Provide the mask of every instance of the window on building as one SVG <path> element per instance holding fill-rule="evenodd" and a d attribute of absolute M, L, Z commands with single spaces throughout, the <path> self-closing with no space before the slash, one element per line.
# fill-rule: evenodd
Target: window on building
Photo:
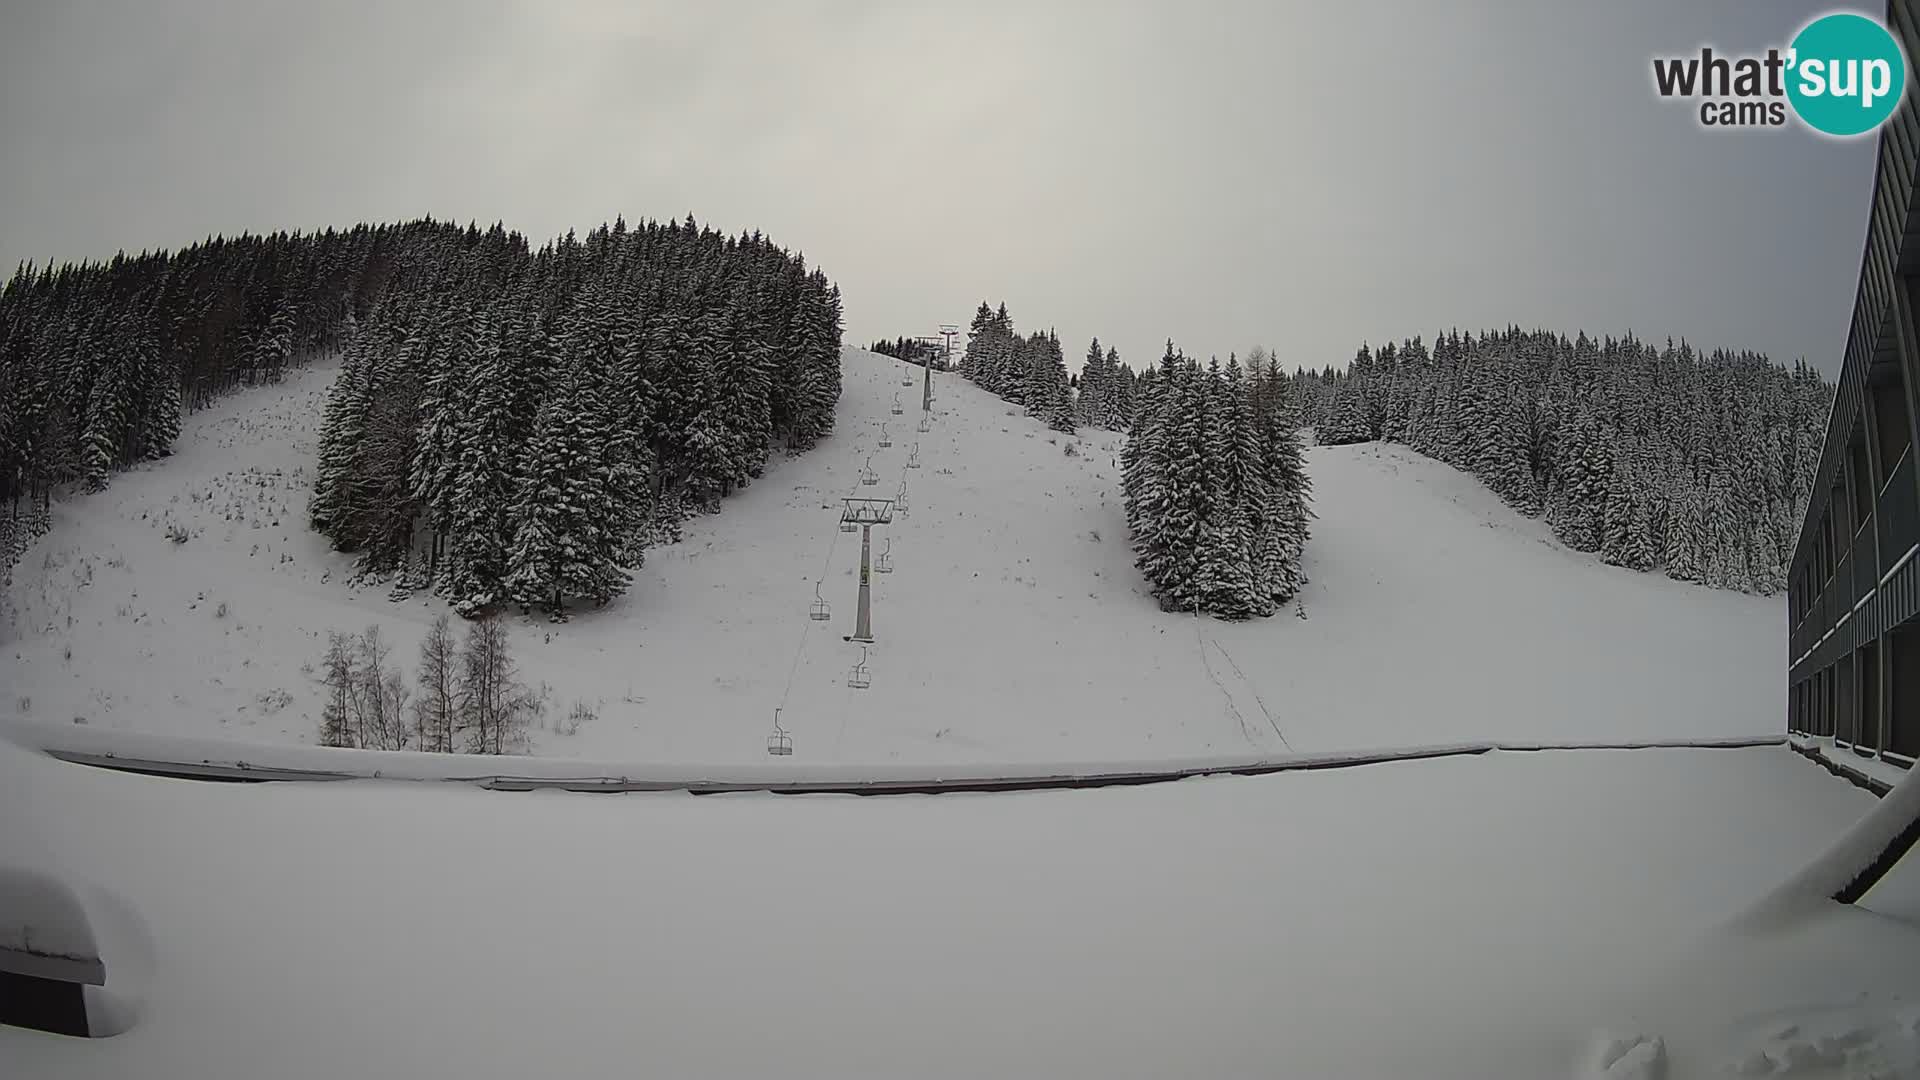
<path fill-rule="evenodd" d="M 1834 696 L 1836 692 L 1833 668 L 1829 667 L 1820 673 L 1817 703 L 1819 710 L 1819 734 L 1825 737 L 1833 737 L 1835 730 L 1835 707 Z"/>
<path fill-rule="evenodd" d="M 1832 731 L 1830 723 L 1831 709 L 1829 698 L 1831 684 L 1828 672 L 1823 670 L 1814 676 L 1813 707 L 1814 711 L 1813 726 L 1813 735 L 1824 736 L 1831 735 Z"/>
<path fill-rule="evenodd" d="M 1822 516 L 1817 534 L 1817 548 L 1819 556 L 1819 567 L 1818 580 L 1820 584 L 1820 591 L 1824 591 L 1834 572 L 1834 558 L 1832 504 L 1829 502 L 1829 509 Z"/>
<path fill-rule="evenodd" d="M 1920 757 L 1920 616 L 1895 629 L 1888 639 L 1889 649 L 1890 700 L 1889 704 L 1887 750 L 1908 758 Z"/>
<path fill-rule="evenodd" d="M 1863 427 L 1856 423 L 1853 437 L 1849 444 L 1847 459 L 1848 463 L 1849 483 L 1852 495 L 1852 527 L 1855 532 L 1870 520 L 1873 511 L 1874 499 L 1878 486 L 1876 479 L 1872 476 Z"/>
<path fill-rule="evenodd" d="M 1884 368 L 1869 389 L 1876 429 L 1876 438 L 1883 475 L 1878 478 L 1877 491 L 1882 490 L 1910 448 L 1912 436 L 1907 410 L 1904 381 L 1898 363 Z"/>
<path fill-rule="evenodd" d="M 1855 743 L 1858 736 L 1854 674 L 1854 656 L 1848 653 L 1833 668 L 1835 686 L 1834 703 L 1834 736 L 1837 741 L 1849 744 Z"/>
<path fill-rule="evenodd" d="M 1883 738 L 1880 709 L 1879 661 L 1880 657 L 1879 642 L 1875 641 L 1857 651 L 1857 656 L 1859 716 L 1857 743 L 1864 748 L 1877 750 L 1881 747 Z"/>

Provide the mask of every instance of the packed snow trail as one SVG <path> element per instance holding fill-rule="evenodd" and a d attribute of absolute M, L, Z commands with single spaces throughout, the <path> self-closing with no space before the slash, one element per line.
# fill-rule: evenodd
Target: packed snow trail
<path fill-rule="evenodd" d="M 1310 585 L 1275 618 L 1232 624 L 1204 619 L 1197 650 L 1191 616 L 1161 613 L 1132 567 L 1115 463 L 1123 435 L 1090 429 L 1062 437 L 951 373 L 935 373 L 936 417 L 928 433 L 912 432 L 917 393 L 893 416 L 899 362 L 849 348 L 835 432 L 812 452 L 772 460 L 763 476 L 687 527 L 683 542 L 650 550 L 627 595 L 562 625 L 515 617 L 512 642 L 524 682 L 551 689 L 548 727 L 533 732 L 536 753 L 577 758 L 720 763 L 762 761 L 774 707 L 794 739 L 793 763 L 953 763 L 1134 760 L 1231 753 L 1347 750 L 1473 740 L 1688 738 L 1778 732 L 1784 704 L 1778 669 L 1785 642 L 1783 604 L 1606 567 L 1553 541 L 1542 523 L 1517 516 L 1475 480 L 1395 445 L 1310 450 L 1318 517 L 1305 556 Z M 332 368 L 298 370 L 286 384 L 238 394 L 188 419 L 175 456 L 117 477 L 106 492 L 57 504 L 54 530 L 27 552 L 16 571 L 0 666 L 5 718 L 269 742 L 314 742 L 322 703 L 317 671 L 328 633 L 380 623 L 398 664 L 411 671 L 420 637 L 444 604 L 426 595 L 390 603 L 387 588 L 347 586 L 352 564 L 303 524 L 320 410 Z M 844 496 L 892 496 L 907 476 L 912 510 L 875 531 L 876 549 L 890 539 L 896 570 L 873 578 L 872 688 L 849 693 L 859 548 L 835 534 Z M 598 713 L 573 736 L 552 729 L 578 700 Z M 834 618 L 814 628 L 807 619 L 816 580 Z M 881 483 L 858 483 L 869 454 Z"/>

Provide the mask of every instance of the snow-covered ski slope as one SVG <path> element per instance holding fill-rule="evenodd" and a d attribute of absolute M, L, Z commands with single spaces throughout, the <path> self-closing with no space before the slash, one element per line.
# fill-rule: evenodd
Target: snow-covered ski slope
<path fill-rule="evenodd" d="M 513 637 L 524 681 L 553 689 L 548 724 L 533 734 L 535 753 L 591 758 L 719 763 L 761 761 L 775 706 L 794 738 L 794 762 L 959 763 L 1112 760 L 1230 754 L 1271 755 L 1482 739 L 1552 740 L 1714 737 L 1779 731 L 1784 633 L 1781 604 L 1614 569 L 1558 545 L 1540 523 L 1515 515 L 1473 479 L 1394 445 L 1312 449 L 1317 518 L 1307 554 L 1311 585 L 1280 617 L 1235 625 L 1159 612 L 1132 569 L 1119 493 L 1119 434 L 1059 436 L 953 374 L 936 374 L 933 430 L 918 434 L 919 370 L 850 348 L 836 433 L 807 455 L 775 458 L 763 477 L 687 528 L 683 543 L 652 550 L 626 596 L 562 625 L 516 618 Z M 348 587 L 351 563 L 303 525 L 317 427 L 332 368 L 323 364 L 190 417 L 174 457 L 117 477 L 107 492 L 59 504 L 54 530 L 26 554 L 15 573 L 0 665 L 0 715 L 32 721 L 273 742 L 314 742 L 321 698 L 316 672 L 328 632 L 380 624 L 409 672 L 424 628 L 445 605 L 429 596 L 393 603 L 384 587 Z M 906 479 L 910 512 L 875 532 L 876 553 L 890 543 L 895 572 L 875 575 L 871 688 L 849 689 L 859 543 L 836 527 L 843 496 L 892 496 Z M 575 700 L 598 712 L 575 735 L 553 729 Z M 834 609 L 829 623 L 807 619 L 816 579 Z M 869 455 L 879 484 L 858 483 Z M 905 468 L 916 443 L 922 468 Z"/>

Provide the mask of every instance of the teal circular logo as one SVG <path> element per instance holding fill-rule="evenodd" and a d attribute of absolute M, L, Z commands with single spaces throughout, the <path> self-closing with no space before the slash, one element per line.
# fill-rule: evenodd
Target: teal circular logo
<path fill-rule="evenodd" d="M 1894 36 L 1878 22 L 1863 15 L 1842 12 L 1823 16 L 1806 25 L 1789 45 L 1787 97 L 1799 118 L 1817 131 L 1834 136 L 1855 136 L 1875 130 L 1890 116 L 1903 97 L 1907 70 L 1904 54 Z"/>

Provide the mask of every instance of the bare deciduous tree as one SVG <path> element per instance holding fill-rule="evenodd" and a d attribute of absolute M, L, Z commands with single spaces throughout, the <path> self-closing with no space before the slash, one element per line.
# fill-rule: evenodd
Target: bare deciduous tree
<path fill-rule="evenodd" d="M 391 650 L 377 624 L 370 625 L 359 639 L 357 673 L 359 713 L 357 719 L 357 738 L 359 747 L 377 749 L 404 749 L 408 744 L 410 733 L 405 718 L 408 689 L 399 669 L 386 666 Z"/>
<path fill-rule="evenodd" d="M 398 750 L 414 746 L 432 752 L 493 754 L 516 753 L 526 749 L 528 726 L 546 709 L 547 692 L 535 693 L 517 681 L 506 625 L 495 615 L 473 622 L 464 642 L 456 648 L 449 617 L 441 616 L 430 628 L 420 651 L 420 697 L 416 701 L 401 670 L 386 664 L 392 649 L 376 624 L 357 637 L 330 632 L 323 679 L 327 692 L 320 741 L 329 746 Z"/>
<path fill-rule="evenodd" d="M 459 654 L 448 616 L 442 613 L 431 626 L 421 645 L 419 673 L 420 696 L 415 703 L 416 735 L 419 748 L 431 752 L 452 753 L 460 722 L 461 704 L 458 696 Z"/>
<path fill-rule="evenodd" d="M 499 616 L 489 614 L 471 623 L 462 649 L 459 696 L 468 737 L 468 753 L 502 754 L 525 748 L 527 723 L 540 709 L 540 700 L 515 679 L 516 669 L 510 654 L 507 628 Z"/>
<path fill-rule="evenodd" d="M 353 728 L 354 717 L 358 710 L 355 705 L 356 687 L 354 650 L 351 638 L 342 632 L 329 632 L 329 646 L 324 661 L 325 673 L 323 680 L 327 690 L 327 698 L 323 711 L 321 741 L 324 746 L 349 747 L 357 745 Z"/>

